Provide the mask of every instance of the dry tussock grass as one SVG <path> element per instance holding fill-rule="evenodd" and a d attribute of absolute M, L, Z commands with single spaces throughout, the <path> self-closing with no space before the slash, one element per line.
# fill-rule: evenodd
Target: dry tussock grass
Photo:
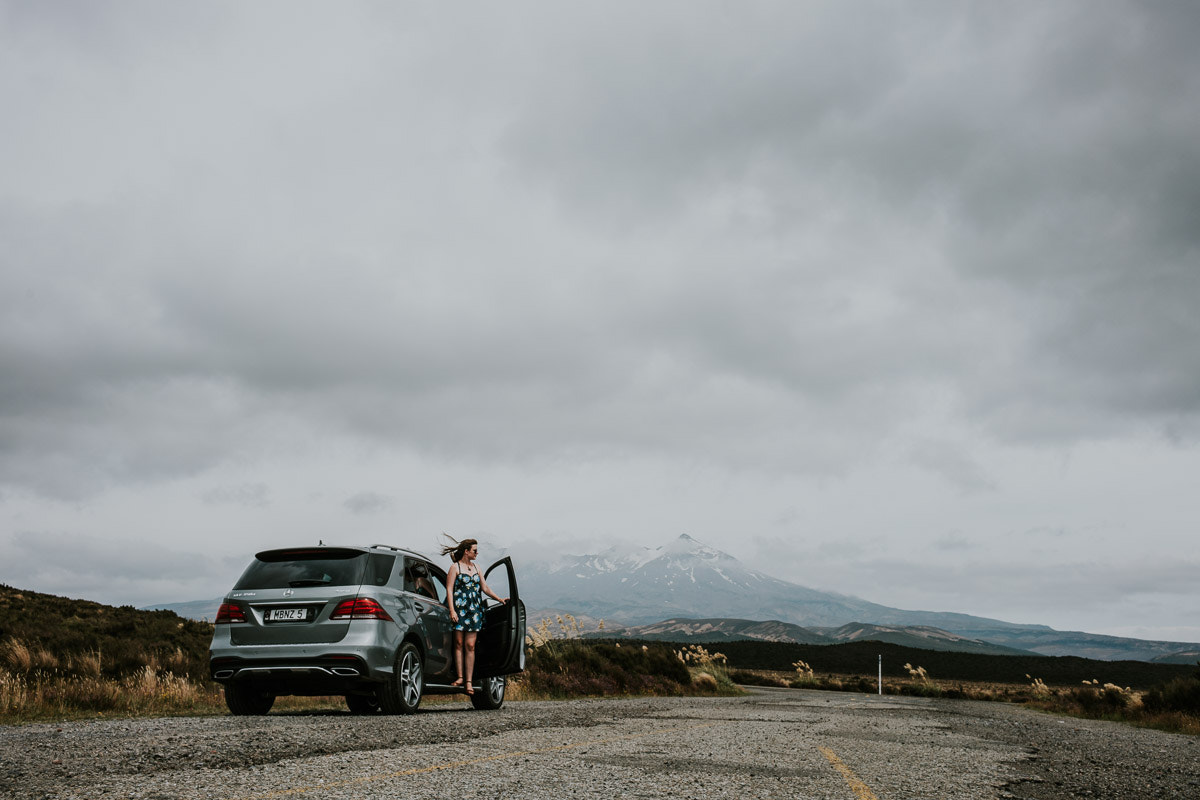
<path fill-rule="evenodd" d="M 1200 733 L 1200 716 L 1176 711 L 1162 711 L 1145 708 L 1142 701 L 1146 693 L 1093 679 L 1085 681 L 1078 687 L 1050 687 L 1039 678 L 1031 677 L 1029 685 L 978 681 L 944 681 L 930 677 L 926 670 L 906 664 L 911 680 L 903 681 L 884 677 L 882 693 L 892 695 L 910 695 L 1018 703 L 1051 713 L 1088 718 L 1117 721 L 1174 732 L 1196 735 Z M 796 662 L 796 674 L 774 670 L 731 670 L 731 678 L 736 682 L 748 685 L 874 693 L 878 691 L 877 677 L 861 675 L 816 674 L 803 662 Z"/>

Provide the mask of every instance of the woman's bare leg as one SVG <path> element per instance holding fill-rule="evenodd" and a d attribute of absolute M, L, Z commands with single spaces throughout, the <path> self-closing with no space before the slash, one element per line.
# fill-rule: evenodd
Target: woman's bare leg
<path fill-rule="evenodd" d="M 454 652 L 457 675 L 457 678 L 452 685 L 462 685 L 464 672 L 464 631 L 454 631 Z M 473 656 L 471 664 L 473 665 Z"/>
<path fill-rule="evenodd" d="M 465 683 L 468 694 L 473 693 L 472 682 L 473 669 L 475 660 L 475 649 L 477 634 L 476 632 L 464 632 L 463 642 L 465 655 Z"/>

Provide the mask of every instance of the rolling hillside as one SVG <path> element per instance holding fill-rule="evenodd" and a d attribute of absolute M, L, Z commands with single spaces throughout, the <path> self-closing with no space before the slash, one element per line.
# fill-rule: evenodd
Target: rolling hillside
<path fill-rule="evenodd" d="M 101 673 L 112 676 L 125 674 L 151 664 L 171 662 L 191 676 L 207 676 L 207 650 L 212 637 L 212 625 L 184 618 L 168 610 L 146 611 L 127 606 L 113 607 L 85 600 L 72 599 L 0 585 L 0 642 L 19 641 L 32 651 L 44 651 L 64 669 L 70 659 L 89 654 L 98 655 Z"/>

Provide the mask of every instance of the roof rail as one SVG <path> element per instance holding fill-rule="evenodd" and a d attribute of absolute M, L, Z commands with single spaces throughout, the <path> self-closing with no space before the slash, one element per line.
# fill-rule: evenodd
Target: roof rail
<path fill-rule="evenodd" d="M 435 561 L 436 559 L 419 551 L 412 548 L 402 548 L 387 544 L 375 544 L 370 546 L 376 548 L 386 549 L 401 553 L 405 553 L 416 556 L 431 562 Z"/>

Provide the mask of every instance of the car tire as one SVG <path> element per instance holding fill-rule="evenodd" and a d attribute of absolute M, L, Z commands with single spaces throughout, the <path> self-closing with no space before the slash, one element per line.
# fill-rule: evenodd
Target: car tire
<path fill-rule="evenodd" d="M 226 704 L 232 714 L 238 716 L 265 715 L 272 707 L 276 696 L 265 689 L 252 685 L 232 683 L 224 685 L 224 693 Z"/>
<path fill-rule="evenodd" d="M 374 694 L 367 695 L 355 694 L 347 694 L 345 698 L 346 703 L 351 713 L 357 715 L 372 715 L 381 713 L 381 707 L 378 695 Z"/>
<path fill-rule="evenodd" d="M 412 642 L 404 642 L 398 651 L 394 661 L 393 674 L 381 689 L 379 694 L 380 706 L 386 714 L 410 714 L 415 712 L 419 706 L 424 689 L 423 661 L 420 652 Z"/>
<path fill-rule="evenodd" d="M 479 710 L 495 710 L 500 708 L 504 701 L 506 689 L 506 679 L 502 676 L 494 676 L 483 680 L 479 689 L 471 697 L 472 705 Z"/>

